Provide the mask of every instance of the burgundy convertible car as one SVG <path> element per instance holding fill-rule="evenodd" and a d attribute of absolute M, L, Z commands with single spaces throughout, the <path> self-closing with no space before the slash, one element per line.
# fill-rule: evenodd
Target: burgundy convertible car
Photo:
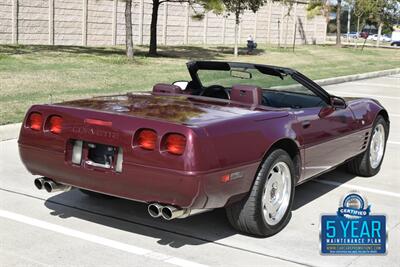
<path fill-rule="evenodd" d="M 389 119 L 387 111 L 374 99 L 342 98 L 331 95 L 310 79 L 292 69 L 257 64 L 205 61 L 194 61 L 187 64 L 191 81 L 178 81 L 173 84 L 156 84 L 151 92 L 97 97 L 54 104 L 34 105 L 28 111 L 20 132 L 19 143 L 20 156 L 27 169 L 33 174 L 42 176 L 34 180 L 36 187 L 51 192 L 75 187 L 90 195 L 105 194 L 147 203 L 149 214 L 153 217 L 161 217 L 168 220 L 185 217 L 225 206 L 229 222 L 239 231 L 261 236 L 270 236 L 280 231 L 289 220 L 294 196 L 295 186 L 345 163 L 353 174 L 371 177 L 380 171 L 389 132 Z"/>

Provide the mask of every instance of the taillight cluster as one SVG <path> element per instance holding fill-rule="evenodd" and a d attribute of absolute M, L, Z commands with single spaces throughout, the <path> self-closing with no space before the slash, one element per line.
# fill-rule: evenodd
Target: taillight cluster
<path fill-rule="evenodd" d="M 157 139 L 157 135 L 155 131 L 147 129 L 144 129 L 140 131 L 138 135 L 137 142 L 138 146 L 146 150 L 154 150 L 156 147 Z"/>
<path fill-rule="evenodd" d="M 164 135 L 161 139 L 160 151 L 165 151 L 171 154 L 176 155 L 181 155 L 184 153 L 186 146 L 186 138 L 184 135 L 177 133 L 169 133 Z M 140 129 L 136 134 L 134 140 L 134 145 L 141 148 L 145 150 L 155 150 L 157 147 L 159 138 L 157 134 L 154 130 L 150 129 Z"/>
<path fill-rule="evenodd" d="M 184 151 L 186 146 L 186 139 L 183 135 L 179 134 L 171 133 L 172 134 L 167 134 L 165 140 L 165 148 L 168 152 L 172 154 L 179 155 L 183 154 Z"/>
<path fill-rule="evenodd" d="M 44 125 L 44 130 L 50 132 L 54 134 L 60 134 L 62 131 L 63 120 L 61 116 L 53 115 L 48 117 L 45 124 Z M 30 130 L 38 131 L 42 130 L 43 122 L 44 120 L 42 114 L 41 114 L 37 112 L 32 112 L 28 117 L 26 123 L 26 127 L 32 129 Z"/>
<path fill-rule="evenodd" d="M 30 114 L 27 120 L 26 125 L 29 128 L 36 131 L 40 131 L 42 127 L 43 122 L 43 118 L 41 114 L 39 113 L 34 112 Z"/>
<path fill-rule="evenodd" d="M 48 120 L 48 123 L 47 128 L 50 132 L 56 134 L 60 134 L 62 130 L 62 126 L 63 120 L 60 116 L 53 115 L 55 116 L 51 116 Z"/>

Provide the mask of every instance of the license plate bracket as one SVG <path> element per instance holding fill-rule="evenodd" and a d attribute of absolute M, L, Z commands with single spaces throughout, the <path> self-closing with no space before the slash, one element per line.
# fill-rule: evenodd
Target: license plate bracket
<path fill-rule="evenodd" d="M 72 163 L 76 165 L 80 165 L 86 168 L 94 169 L 113 170 L 117 172 L 122 172 L 123 151 L 121 147 L 110 145 L 79 140 L 71 140 L 72 145 L 72 149 L 70 157 Z"/>

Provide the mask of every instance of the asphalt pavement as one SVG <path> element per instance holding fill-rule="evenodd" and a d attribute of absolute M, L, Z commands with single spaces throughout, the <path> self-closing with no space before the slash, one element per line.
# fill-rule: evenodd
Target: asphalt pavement
<path fill-rule="evenodd" d="M 291 220 L 285 229 L 275 236 L 268 238 L 258 238 L 239 234 L 230 227 L 223 210 L 216 210 L 184 219 L 169 221 L 151 218 L 147 213 L 146 205 L 126 200 L 113 198 L 109 199 L 88 197 L 76 189 L 66 192 L 48 193 L 36 189 L 33 184 L 33 176 L 27 172 L 19 159 L 16 139 L 0 142 L 0 266 L 7 266 L 195 266 L 341 266 L 400 266 L 400 114 L 400 74 L 390 76 L 326 86 L 325 87 L 330 93 L 341 96 L 366 96 L 378 99 L 388 110 L 391 121 L 391 129 L 385 159 L 380 173 L 372 178 L 357 177 L 347 173 L 342 168 L 338 169 L 297 187 Z M 351 190 L 358 190 L 366 195 L 374 213 L 387 214 L 388 252 L 386 256 L 320 256 L 319 231 L 320 214 L 335 212 L 343 195 Z"/>

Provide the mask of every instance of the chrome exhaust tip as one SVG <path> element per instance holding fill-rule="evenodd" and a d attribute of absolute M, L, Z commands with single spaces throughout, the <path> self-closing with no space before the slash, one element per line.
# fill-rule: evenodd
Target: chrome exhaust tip
<path fill-rule="evenodd" d="M 151 217 L 156 218 L 161 216 L 161 212 L 163 208 L 163 206 L 157 203 L 153 203 L 149 205 L 148 206 L 148 213 L 149 213 Z"/>
<path fill-rule="evenodd" d="M 44 187 L 45 189 L 48 193 L 60 191 L 67 191 L 71 189 L 71 186 L 69 186 L 57 183 L 51 180 L 46 180 L 44 183 Z"/>
<path fill-rule="evenodd" d="M 186 210 L 177 208 L 172 206 L 166 206 L 162 208 L 161 212 L 161 216 L 166 220 L 170 220 L 184 216 L 186 214 Z"/>
<path fill-rule="evenodd" d="M 41 178 L 37 178 L 34 180 L 34 184 L 38 190 L 42 190 L 44 187 L 45 180 L 42 176 Z"/>

